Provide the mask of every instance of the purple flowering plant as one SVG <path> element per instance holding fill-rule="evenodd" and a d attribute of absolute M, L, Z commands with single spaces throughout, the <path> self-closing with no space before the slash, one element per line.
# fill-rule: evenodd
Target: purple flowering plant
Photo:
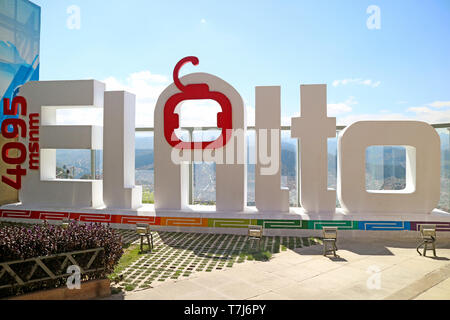
<path fill-rule="evenodd" d="M 8 225 L 0 226 L 0 262 L 7 262 L 77 251 L 98 248 L 103 248 L 98 255 L 89 269 L 102 269 L 81 275 L 81 281 L 105 278 L 108 274 L 112 273 L 123 252 L 121 235 L 109 226 L 98 223 L 82 224 L 72 220 L 67 227 L 51 225 L 47 223 L 30 226 Z M 21 286 L 17 286 L 7 289 L 0 289 L 0 297 L 18 294 L 45 288 L 52 288 L 65 285 L 66 277 L 37 282 Z M 14 272 L 24 281 L 42 278 L 48 276 L 42 268 L 37 268 L 31 278 L 27 279 L 35 264 L 33 261 L 19 264 L 10 265 Z M 66 270 L 61 268 L 65 256 L 49 259 L 44 259 L 45 265 L 55 274 L 63 274 Z M 93 253 L 89 253 L 72 255 L 83 269 L 90 260 Z M 7 284 L 16 284 L 14 278 L 6 272 L 0 279 L 0 286 Z M 65 268 L 72 263 L 68 263 Z"/>

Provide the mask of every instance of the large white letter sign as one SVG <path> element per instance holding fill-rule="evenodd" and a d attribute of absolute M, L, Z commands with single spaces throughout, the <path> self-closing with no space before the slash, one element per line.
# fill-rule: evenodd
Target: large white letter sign
<path fill-rule="evenodd" d="M 339 137 L 338 148 L 338 194 L 341 205 L 348 213 L 430 213 L 438 203 L 440 195 L 440 139 L 435 129 L 426 123 L 417 121 L 359 121 L 346 128 Z M 406 186 L 405 190 L 391 191 L 384 190 L 376 191 L 366 191 L 365 178 L 366 170 L 365 166 L 366 148 L 376 145 L 406 146 Z"/>
<path fill-rule="evenodd" d="M 289 212 L 289 188 L 280 188 L 281 176 L 281 155 L 280 151 L 281 139 L 280 127 L 281 119 L 280 86 L 270 86 L 268 87 L 255 87 L 255 102 L 256 115 L 255 119 L 256 131 L 256 147 L 255 196 L 256 207 L 260 211 L 274 211 Z M 270 151 L 270 157 L 263 159 L 267 154 Z M 263 172 L 265 170 L 274 172 Z"/>
<path fill-rule="evenodd" d="M 327 137 L 336 137 L 336 118 L 327 117 L 327 108 L 326 85 L 323 84 L 319 85 L 300 85 L 301 103 L 301 117 L 291 119 L 291 136 L 295 138 L 300 138 L 300 148 L 299 152 L 300 170 L 300 179 L 299 183 L 300 191 L 300 202 L 302 207 L 308 212 L 316 213 L 323 212 L 334 212 L 336 207 L 336 191 L 327 188 L 328 165 L 327 160 Z"/>
<path fill-rule="evenodd" d="M 103 83 L 93 80 L 78 80 L 76 81 L 49 81 L 29 82 L 20 88 L 20 93 L 28 102 L 29 113 L 36 113 L 40 114 L 41 123 L 40 130 L 40 171 L 31 171 L 23 178 L 24 182 L 19 197 L 23 205 L 31 205 L 55 207 L 96 207 L 102 205 L 102 180 L 68 180 L 56 179 L 56 149 L 102 149 L 102 127 L 86 125 L 69 126 L 57 125 L 56 120 L 56 110 L 66 108 L 103 107 L 105 85 Z M 24 142 L 28 145 L 28 137 Z"/>
<path fill-rule="evenodd" d="M 122 91 L 105 91 L 104 112 L 104 126 L 103 143 L 104 147 L 103 156 L 103 201 L 108 208 L 136 209 L 142 205 L 142 186 L 135 186 L 135 95 Z"/>
<path fill-rule="evenodd" d="M 180 210 L 188 207 L 188 161 L 193 160 L 194 150 L 188 147 L 177 150 L 181 158 L 187 161 L 180 163 L 173 162 L 171 156 L 173 148 L 165 138 L 165 127 L 173 123 L 171 129 L 176 129 L 178 125 L 178 114 L 174 114 L 169 110 L 165 110 L 166 104 L 171 97 L 182 94 L 186 94 L 185 101 L 193 98 L 187 93 L 178 87 L 202 86 L 206 93 L 204 97 L 196 97 L 196 99 L 212 99 L 207 96 L 220 94 L 225 95 L 231 104 L 232 116 L 231 120 L 232 128 L 229 133 L 230 140 L 223 146 L 216 149 L 226 154 L 229 148 L 235 148 L 235 144 L 244 146 L 244 150 L 236 150 L 245 154 L 246 148 L 245 131 L 246 127 L 245 120 L 245 111 L 242 99 L 237 91 L 229 84 L 216 76 L 205 73 L 193 73 L 178 79 L 174 77 L 175 82 L 165 89 L 159 97 L 155 108 L 154 119 L 154 175 L 155 209 L 165 209 Z M 216 209 L 220 211 L 242 211 L 246 203 L 246 163 L 227 163 L 223 161 L 216 164 Z M 218 116 L 218 127 L 222 127 L 227 116 L 223 110 Z M 231 138 L 236 130 L 240 130 L 244 133 L 236 136 L 238 140 Z M 208 152 L 210 158 L 210 150 L 205 149 L 201 151 Z M 195 149 L 196 153 L 201 150 Z"/>

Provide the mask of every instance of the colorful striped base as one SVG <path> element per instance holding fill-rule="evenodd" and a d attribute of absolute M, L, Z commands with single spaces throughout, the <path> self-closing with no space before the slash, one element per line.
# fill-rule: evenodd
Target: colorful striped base
<path fill-rule="evenodd" d="M 246 228 L 250 225 L 261 225 L 266 229 L 282 229 L 286 230 L 299 229 L 319 230 L 326 226 L 336 226 L 340 230 L 392 231 L 418 231 L 421 224 L 436 224 L 438 231 L 446 231 L 450 232 L 450 219 L 446 217 L 443 221 L 363 221 L 341 220 L 312 220 L 290 219 L 247 219 L 225 218 L 187 217 L 148 216 L 92 213 L 86 213 L 63 211 L 20 210 L 6 209 L 0 209 L 0 218 L 7 220 L 14 219 L 25 220 L 43 220 L 60 221 L 67 218 L 84 222 L 97 222 L 121 225 L 133 225 L 137 223 L 147 223 L 154 226 L 171 227 L 182 227 L 225 228 Z"/>

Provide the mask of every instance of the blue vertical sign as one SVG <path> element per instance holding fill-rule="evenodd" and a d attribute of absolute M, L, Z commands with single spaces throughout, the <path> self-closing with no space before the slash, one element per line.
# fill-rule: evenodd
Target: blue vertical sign
<path fill-rule="evenodd" d="M 19 87 L 28 81 L 39 80 L 39 60 L 40 38 L 40 7 L 27 0 L 0 0 L 0 97 L 2 102 L 0 105 L 0 123 L 6 118 L 11 116 L 3 116 L 3 98 L 10 98 L 12 100 L 17 93 Z"/>

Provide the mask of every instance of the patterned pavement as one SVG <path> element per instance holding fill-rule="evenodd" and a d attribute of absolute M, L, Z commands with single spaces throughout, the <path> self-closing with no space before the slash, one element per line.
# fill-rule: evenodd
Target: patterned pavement
<path fill-rule="evenodd" d="M 309 237 L 262 237 L 259 251 L 257 242 L 249 240 L 247 236 L 223 234 L 190 233 L 172 232 L 153 232 L 154 248 L 152 252 L 146 251 L 147 247 L 145 243 L 144 248 L 144 253 L 139 254 L 137 259 L 123 270 L 116 270 L 117 282 L 112 284 L 115 288 L 130 291 L 149 288 L 159 281 L 174 280 L 187 277 L 196 272 L 211 272 L 215 270 L 222 270 L 233 267 L 234 264 L 250 260 L 257 260 L 262 252 L 276 253 L 288 249 L 294 249 L 321 244 L 321 239 Z M 134 230 L 120 230 L 125 243 L 131 243 L 139 246 L 139 238 Z"/>

